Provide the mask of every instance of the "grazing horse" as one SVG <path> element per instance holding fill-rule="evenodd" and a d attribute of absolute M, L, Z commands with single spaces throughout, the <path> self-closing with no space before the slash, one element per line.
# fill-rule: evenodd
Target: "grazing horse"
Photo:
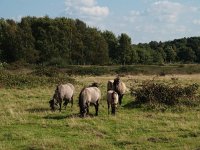
<path fill-rule="evenodd" d="M 59 104 L 59 109 L 61 112 L 62 102 L 64 101 L 63 105 L 65 106 L 65 110 L 67 105 L 70 101 L 71 103 L 71 108 L 73 105 L 73 99 L 74 91 L 75 89 L 73 85 L 69 83 L 66 84 L 61 84 L 57 86 L 53 96 L 51 100 L 49 102 L 50 106 L 52 110 L 55 110 L 55 105 Z"/>
<path fill-rule="evenodd" d="M 114 90 L 111 90 L 107 91 L 107 98 L 108 110 L 108 114 L 110 114 L 109 108 L 110 110 L 110 105 L 112 109 L 111 113 L 114 115 L 115 115 L 115 111 L 117 107 L 118 103 L 118 99 L 119 99 L 117 92 L 114 91 Z"/>
<path fill-rule="evenodd" d="M 113 86 L 113 90 L 117 92 L 119 96 L 119 103 L 121 106 L 122 100 L 122 99 L 126 91 L 126 87 L 125 83 L 121 81 L 119 77 L 118 76 L 115 80 L 114 78 Z"/>
<path fill-rule="evenodd" d="M 98 87 L 96 87 L 96 84 L 93 84 L 88 87 L 83 88 L 80 93 L 79 96 L 79 101 L 80 113 L 82 117 L 85 117 L 86 113 L 89 114 L 89 108 L 90 104 L 93 104 L 95 107 L 96 112 L 96 116 L 98 116 L 98 114 L 99 102 L 101 97 L 101 93 Z"/>

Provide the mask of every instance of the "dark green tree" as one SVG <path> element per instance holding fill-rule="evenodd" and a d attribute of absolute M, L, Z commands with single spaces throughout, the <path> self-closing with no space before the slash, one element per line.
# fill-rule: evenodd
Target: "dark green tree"
<path fill-rule="evenodd" d="M 109 59 L 110 57 L 111 61 L 116 63 L 118 60 L 117 61 L 118 56 L 116 52 L 117 52 L 118 45 L 118 41 L 117 38 L 113 32 L 109 31 L 108 32 L 107 30 L 102 33 L 102 34 L 108 45 L 109 55 Z"/>
<path fill-rule="evenodd" d="M 167 63 L 169 63 L 174 62 L 176 57 L 176 53 L 172 47 L 170 46 L 168 46 L 164 48 L 164 51 L 166 55 L 166 58 L 165 59 Z"/>
<path fill-rule="evenodd" d="M 178 56 L 179 60 L 185 63 L 194 62 L 194 61 L 196 58 L 195 52 L 190 48 L 186 47 L 182 47 L 184 48 L 179 49 Z"/>
<path fill-rule="evenodd" d="M 19 28 L 19 39 L 20 37 L 19 46 L 19 55 L 20 53 L 19 59 L 22 61 L 30 63 L 36 63 L 39 59 L 39 50 L 38 52 L 35 48 L 35 39 L 32 34 L 31 24 L 30 19 L 29 17 L 25 18 L 22 18 L 22 19 L 18 26 Z"/>
<path fill-rule="evenodd" d="M 131 54 L 131 51 L 132 47 L 131 43 L 131 39 L 127 34 L 123 33 L 119 36 L 119 46 L 117 52 L 118 58 L 121 64 L 126 65 L 126 64 L 130 64 L 131 62 L 131 56 L 130 58 Z"/>
<path fill-rule="evenodd" d="M 138 47 L 140 48 L 137 48 L 138 59 L 138 63 L 141 64 L 151 64 L 153 61 L 152 55 L 151 55 L 150 51 L 144 49 L 144 48 Z"/>
<path fill-rule="evenodd" d="M 1 24 L 3 38 L 2 39 L 1 50 L 2 48 L 2 55 L 7 62 L 14 62 L 19 60 L 20 53 L 19 52 L 19 44 L 20 40 L 18 35 L 19 31 L 18 27 L 15 21 L 11 20 L 5 20 L 5 23 L 3 24 Z"/>
<path fill-rule="evenodd" d="M 87 32 L 87 42 L 83 44 L 86 46 L 85 52 L 86 58 L 86 64 L 91 64 L 95 65 L 99 64 L 100 65 L 107 64 L 109 59 L 108 52 L 108 47 L 107 43 L 102 35 L 98 30 L 94 28 L 89 28 Z"/>
<path fill-rule="evenodd" d="M 139 60 L 139 57 L 137 52 L 134 45 L 133 47 L 132 45 L 132 48 L 130 54 L 130 64 L 137 64 Z"/>

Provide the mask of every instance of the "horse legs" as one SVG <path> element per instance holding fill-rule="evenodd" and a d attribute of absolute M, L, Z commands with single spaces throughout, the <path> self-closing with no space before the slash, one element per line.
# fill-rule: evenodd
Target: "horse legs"
<path fill-rule="evenodd" d="M 55 111 L 55 104 L 54 99 L 52 100 L 50 100 L 49 103 L 52 111 Z"/>
<path fill-rule="evenodd" d="M 89 105 L 91 104 L 87 103 L 86 104 L 87 109 L 86 107 L 87 111 L 87 115 L 89 115 Z"/>
<path fill-rule="evenodd" d="M 61 112 L 62 107 L 62 103 L 64 99 L 62 98 L 61 98 L 60 94 L 59 94 L 57 102 L 59 103 L 59 111 Z"/>
<path fill-rule="evenodd" d="M 96 116 L 98 116 L 98 114 L 99 102 L 97 100 L 95 107 L 96 112 Z"/>
<path fill-rule="evenodd" d="M 122 101 L 123 95 L 119 95 L 119 105 L 121 105 Z"/>
<path fill-rule="evenodd" d="M 64 99 L 64 103 L 63 104 L 65 108 L 65 111 L 68 104 L 69 100 L 68 99 Z"/>
<path fill-rule="evenodd" d="M 109 110 L 110 108 L 110 104 L 108 103 L 107 102 L 108 106 L 108 116 L 110 114 Z"/>
<path fill-rule="evenodd" d="M 111 106 L 112 108 L 112 114 L 115 115 L 115 106 Z"/>
<path fill-rule="evenodd" d="M 72 95 L 71 102 L 71 109 L 73 106 L 73 97 Z"/>
<path fill-rule="evenodd" d="M 59 103 L 59 108 L 60 106 L 59 111 L 61 112 L 62 101 L 60 102 Z"/>
<path fill-rule="evenodd" d="M 80 113 L 81 117 L 85 117 L 85 108 L 84 107 L 80 107 Z"/>

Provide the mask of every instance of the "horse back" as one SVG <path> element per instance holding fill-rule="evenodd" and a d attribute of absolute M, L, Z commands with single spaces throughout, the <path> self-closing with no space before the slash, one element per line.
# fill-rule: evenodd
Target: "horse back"
<path fill-rule="evenodd" d="M 126 90 L 126 86 L 124 82 L 120 81 L 118 85 L 116 87 L 116 91 L 117 91 L 121 94 L 125 94 Z"/>
<path fill-rule="evenodd" d="M 82 91 L 80 96 L 81 96 L 83 101 L 91 103 L 96 103 L 97 100 L 100 100 L 101 96 L 101 94 L 100 90 L 96 87 L 90 87 L 86 88 Z"/>
<path fill-rule="evenodd" d="M 72 84 L 71 85 L 67 84 L 62 84 L 57 87 L 57 91 L 59 94 L 61 98 L 65 98 L 69 99 L 73 96 L 74 92 L 74 88 Z"/>
<path fill-rule="evenodd" d="M 109 90 L 107 93 L 107 102 L 110 104 L 117 104 L 118 102 L 118 96 L 117 92 L 116 92 L 113 90 Z"/>

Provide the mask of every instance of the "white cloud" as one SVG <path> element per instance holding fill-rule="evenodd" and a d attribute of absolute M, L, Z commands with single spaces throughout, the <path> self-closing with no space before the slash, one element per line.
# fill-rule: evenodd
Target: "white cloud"
<path fill-rule="evenodd" d="M 80 6 L 78 7 L 83 6 L 93 6 L 97 3 L 96 2 L 95 0 L 66 0 L 65 3 L 65 4 L 67 7 L 71 7 Z"/>
<path fill-rule="evenodd" d="M 88 6 L 94 6 L 96 3 L 96 1 L 94 0 L 79 0 L 83 5 Z M 75 0 L 73 0 L 73 1 L 74 1 Z"/>
<path fill-rule="evenodd" d="M 193 24 L 198 25 L 200 25 L 200 19 L 198 20 L 199 19 L 195 19 L 194 21 L 193 19 Z"/>
<path fill-rule="evenodd" d="M 129 16 L 124 16 L 123 18 L 127 21 L 129 21 L 133 23 L 137 20 L 136 19 L 140 18 L 141 14 L 139 11 L 131 10 L 133 11 L 131 11 Z"/>
<path fill-rule="evenodd" d="M 65 0 L 65 2 L 66 10 L 65 8 L 66 15 L 70 17 L 82 19 L 88 23 L 95 23 L 98 19 L 98 21 L 103 19 L 109 15 L 109 8 L 105 6 L 100 6 L 98 5 L 96 0 Z"/>
<path fill-rule="evenodd" d="M 132 4 L 137 3 L 143 4 L 143 7 L 135 7 L 135 9 L 129 11 L 128 15 L 124 15 L 125 10 L 121 10 L 119 11 L 114 9 L 110 11 L 108 7 L 99 5 L 98 0 L 65 0 L 66 16 L 72 18 L 78 18 L 86 22 L 88 25 L 97 27 L 104 30 L 105 29 L 113 31 L 116 34 L 120 34 L 124 32 L 131 36 L 134 43 L 143 42 L 149 42 L 152 40 L 161 41 L 172 40 L 176 38 L 186 37 L 192 35 L 198 35 L 199 31 L 200 19 L 199 20 L 200 13 L 200 9 L 199 5 L 193 5 L 193 3 L 186 3 L 179 0 L 140 0 L 140 2 L 131 2 Z"/>
<path fill-rule="evenodd" d="M 138 11 L 132 10 L 129 15 L 124 17 L 126 21 L 135 22 L 136 20 L 140 20 L 142 19 L 150 21 L 150 20 L 155 22 L 168 23 L 173 23 L 177 22 L 180 16 L 184 11 L 185 7 L 181 4 L 176 2 L 164 1 L 155 1 L 157 2 L 153 2 L 147 9 L 142 11 Z"/>
<path fill-rule="evenodd" d="M 80 13 L 83 14 L 90 16 L 99 16 L 99 17 L 103 16 L 107 16 L 109 13 L 109 9 L 106 7 L 95 6 L 91 7 L 80 7 Z"/>
<path fill-rule="evenodd" d="M 12 19 L 18 22 L 20 22 L 23 16 L 21 15 L 19 15 L 15 17 L 12 17 Z"/>
<path fill-rule="evenodd" d="M 200 10 L 198 6 L 190 5 L 189 6 L 183 3 L 180 3 L 176 1 L 168 0 L 154 0 L 150 1 L 146 0 L 146 4 L 147 4 L 145 9 L 141 10 L 131 10 L 128 15 L 123 17 L 125 22 L 127 22 L 127 28 L 129 28 L 130 33 L 133 37 L 132 38 L 137 40 L 134 42 L 138 42 L 141 40 L 145 42 L 150 42 L 148 41 L 154 40 L 161 41 L 172 40 L 175 38 L 187 37 L 189 35 L 197 35 L 197 32 L 194 30 L 197 30 L 197 25 L 200 25 L 200 21 L 199 17 L 200 13 Z M 194 25 L 195 23 L 196 27 L 194 29 Z"/>
<path fill-rule="evenodd" d="M 177 21 L 179 16 L 182 12 L 184 8 L 182 4 L 176 2 L 164 1 L 156 1 L 158 2 L 154 2 L 148 10 L 147 12 L 151 14 L 153 16 L 159 21 L 164 22 L 162 21 L 167 22 L 173 23 Z"/>

